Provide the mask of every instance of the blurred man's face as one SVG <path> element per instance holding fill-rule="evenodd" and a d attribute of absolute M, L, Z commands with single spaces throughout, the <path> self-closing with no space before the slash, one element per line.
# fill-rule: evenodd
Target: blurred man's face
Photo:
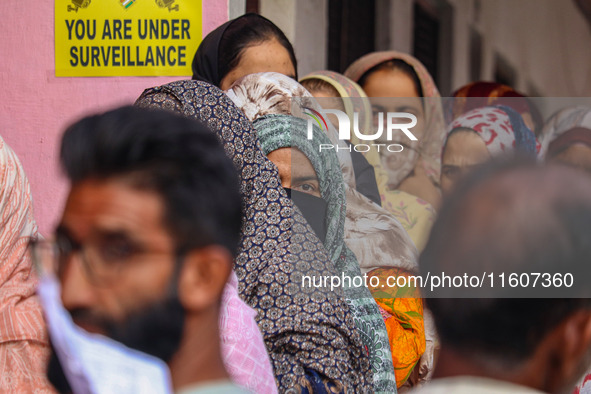
<path fill-rule="evenodd" d="M 73 186 L 70 192 L 61 222 L 56 235 L 58 243 L 70 245 L 72 251 L 61 262 L 59 271 L 62 288 L 62 301 L 76 324 L 88 331 L 106 335 L 131 347 L 154 355 L 167 361 L 178 348 L 182 331 L 184 313 L 175 292 L 176 278 L 174 267 L 177 263 L 173 239 L 163 225 L 164 205 L 157 193 L 135 189 L 121 180 L 111 179 L 107 180 L 85 180 Z"/>

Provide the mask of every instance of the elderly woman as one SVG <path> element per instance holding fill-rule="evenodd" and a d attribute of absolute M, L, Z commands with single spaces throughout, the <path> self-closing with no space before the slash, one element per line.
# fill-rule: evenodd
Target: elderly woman
<path fill-rule="evenodd" d="M 449 125 L 447 138 L 444 145 L 442 155 L 441 187 L 444 195 L 449 195 L 454 186 L 460 178 L 472 169 L 496 157 L 520 153 L 535 156 L 540 148 L 534 134 L 525 124 L 520 114 L 508 107 L 502 106 L 489 106 L 471 110 L 457 118 Z"/>
<path fill-rule="evenodd" d="M 448 122 L 474 109 L 485 106 L 498 105 L 503 105 L 511 108 L 520 114 L 527 127 L 534 132 L 537 136 L 543 122 L 542 116 L 533 101 L 511 87 L 500 83 L 483 81 L 472 82 L 456 90 L 452 95 L 454 99 L 446 102 L 446 108 L 445 115 Z"/>
<path fill-rule="evenodd" d="M 308 217 L 312 218 L 319 217 L 324 219 L 325 226 L 320 230 L 316 230 L 333 260 L 338 273 L 351 278 L 362 277 L 357 258 L 345 243 L 344 237 L 346 213 L 346 199 L 344 182 L 335 152 L 319 152 L 318 147 L 322 144 L 330 143 L 328 137 L 314 125 L 313 140 L 307 139 L 307 121 L 288 115 L 268 115 L 257 119 L 254 123 L 263 151 L 275 164 L 279 169 L 283 186 L 291 191 L 292 198 L 297 206 L 311 206 Z M 355 320 L 355 324 L 362 333 L 362 337 L 369 351 L 374 375 L 374 391 L 379 392 L 396 392 L 395 377 L 390 349 L 386 345 L 388 341 L 387 331 L 378 308 L 368 289 L 363 286 L 355 286 L 344 281 L 341 285 Z M 294 193 L 306 193 L 310 197 L 298 196 Z M 324 201 L 326 208 L 322 209 Z"/>

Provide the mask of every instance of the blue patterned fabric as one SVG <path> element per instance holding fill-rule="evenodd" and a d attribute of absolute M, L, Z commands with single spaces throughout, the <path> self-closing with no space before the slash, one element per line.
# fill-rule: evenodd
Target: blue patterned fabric
<path fill-rule="evenodd" d="M 368 356 L 340 288 L 330 292 L 330 288 L 308 288 L 302 286 L 302 275 L 323 276 L 335 274 L 335 268 L 326 251 L 297 208 L 292 203 L 281 186 L 277 169 L 263 154 L 251 123 L 221 90 L 205 82 L 184 80 L 145 90 L 136 103 L 137 106 L 168 109 L 204 122 L 218 135 L 224 146 L 226 153 L 233 161 L 240 175 L 244 209 L 243 232 L 239 253 L 235 263 L 235 271 L 239 281 L 239 295 L 258 312 L 257 321 L 262 333 L 272 362 L 280 392 L 298 393 L 327 392 L 372 392 L 373 377 Z"/>
<path fill-rule="evenodd" d="M 267 115 L 258 119 L 254 123 L 264 153 L 268 154 L 276 149 L 293 147 L 299 149 L 310 161 L 318 178 L 322 198 L 328 203 L 327 228 L 325 246 L 331 255 L 338 274 L 343 274 L 351 278 L 362 277 L 358 261 L 353 252 L 346 246 L 344 235 L 347 205 L 345 194 L 345 184 L 337 156 L 334 150 L 320 152 L 321 145 L 331 145 L 331 140 L 318 127 L 312 126 L 312 140 L 307 138 L 307 121 L 290 115 Z M 354 286 L 342 282 L 344 294 L 358 329 L 368 350 L 374 378 L 374 389 L 376 393 L 397 393 L 396 380 L 388 335 L 384 320 L 374 299 L 368 288 L 364 286 Z"/>
<path fill-rule="evenodd" d="M 508 116 L 512 125 L 515 137 L 515 149 L 517 151 L 535 156 L 537 153 L 537 141 L 534 132 L 526 126 L 521 115 L 510 107 L 502 105 L 497 105 L 496 107 L 504 111 Z"/>

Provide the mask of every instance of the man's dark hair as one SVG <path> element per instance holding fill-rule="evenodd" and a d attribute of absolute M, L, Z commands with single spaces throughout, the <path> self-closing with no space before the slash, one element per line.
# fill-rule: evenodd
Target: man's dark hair
<path fill-rule="evenodd" d="M 519 158 L 483 167 L 458 186 L 454 193 L 446 200 L 433 227 L 429 241 L 420 258 L 422 275 L 444 272 L 448 275 L 480 275 L 484 272 L 500 274 L 539 272 L 571 272 L 577 282 L 588 276 L 591 266 L 591 178 L 582 172 L 558 166 L 542 167 L 526 159 Z M 572 314 L 579 310 L 591 307 L 588 286 L 581 286 L 579 282 L 565 298 L 428 298 L 427 303 L 433 314 L 442 345 L 452 348 L 469 359 L 480 360 L 500 368 L 511 368 L 530 358 L 545 336 Z M 501 286 L 496 276 L 496 288 Z"/>
<path fill-rule="evenodd" d="M 267 41 L 275 39 L 287 50 L 296 73 L 295 77 L 297 81 L 297 63 L 293 47 L 281 29 L 268 19 L 258 14 L 251 13 L 242 16 L 233 21 L 224 33 L 220 41 L 218 56 L 218 73 L 220 81 L 230 72 L 237 67 L 244 51 L 249 47 L 257 45 Z"/>
<path fill-rule="evenodd" d="M 121 178 L 137 189 L 156 192 L 164 202 L 164 222 L 176 243 L 177 252 L 181 254 L 188 251 L 210 245 L 216 244 L 226 247 L 235 257 L 240 236 L 242 212 L 238 177 L 232 162 L 226 155 L 217 136 L 204 125 L 196 121 L 167 111 L 132 107 L 124 107 L 101 114 L 87 117 L 75 123 L 66 130 L 62 140 L 60 158 L 62 166 L 73 185 L 88 179 Z"/>

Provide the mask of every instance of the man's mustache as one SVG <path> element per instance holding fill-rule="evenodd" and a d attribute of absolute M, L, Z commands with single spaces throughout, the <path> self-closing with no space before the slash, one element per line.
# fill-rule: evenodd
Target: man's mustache
<path fill-rule="evenodd" d="M 103 315 L 86 308 L 74 308 L 76 309 L 68 310 L 75 324 L 82 328 L 86 329 L 91 332 L 97 332 L 101 334 L 106 335 L 114 330 L 116 322 Z"/>

